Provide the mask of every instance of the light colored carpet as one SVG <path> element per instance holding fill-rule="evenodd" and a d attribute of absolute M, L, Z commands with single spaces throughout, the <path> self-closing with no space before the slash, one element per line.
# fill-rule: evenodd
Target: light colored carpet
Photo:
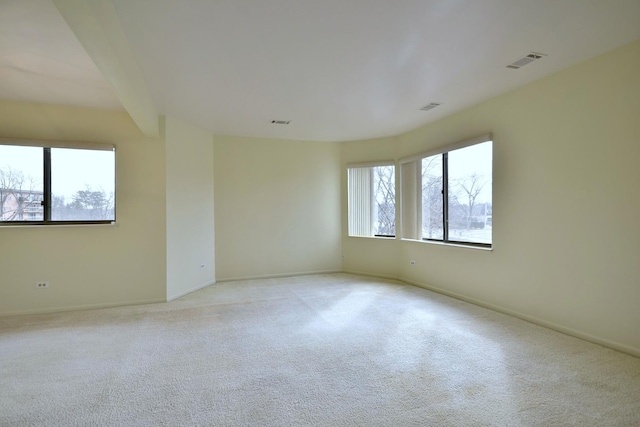
<path fill-rule="evenodd" d="M 0 319 L 0 426 L 92 425 L 149 426 L 213 425 L 220 426 L 356 425 L 369 426 L 465 426 L 640 425 L 640 359 L 608 349 L 469 304 L 405 284 L 343 274 L 338 274 L 220 283 L 170 303 Z"/>

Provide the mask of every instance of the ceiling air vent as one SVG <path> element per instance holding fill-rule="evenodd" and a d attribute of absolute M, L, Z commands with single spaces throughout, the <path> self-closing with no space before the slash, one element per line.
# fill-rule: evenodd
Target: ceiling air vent
<path fill-rule="evenodd" d="M 272 124 L 287 125 L 291 123 L 291 121 L 289 120 L 272 120 L 271 122 Z"/>
<path fill-rule="evenodd" d="M 428 111 L 433 109 L 441 105 L 441 103 L 431 103 L 421 108 L 419 109 L 423 111 Z"/>
<path fill-rule="evenodd" d="M 524 66 L 529 64 L 534 61 L 539 59 L 547 55 L 540 53 L 532 52 L 527 55 L 506 66 L 508 68 L 514 69 L 518 69 Z"/>

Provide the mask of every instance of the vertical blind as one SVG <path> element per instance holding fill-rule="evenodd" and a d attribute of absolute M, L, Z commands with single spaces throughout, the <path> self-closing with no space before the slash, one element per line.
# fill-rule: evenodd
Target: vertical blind
<path fill-rule="evenodd" d="M 349 210 L 348 233 L 352 236 L 368 236 L 372 235 L 372 219 L 374 218 L 373 187 L 373 169 L 370 167 L 354 167 L 348 169 L 348 202 Z"/>

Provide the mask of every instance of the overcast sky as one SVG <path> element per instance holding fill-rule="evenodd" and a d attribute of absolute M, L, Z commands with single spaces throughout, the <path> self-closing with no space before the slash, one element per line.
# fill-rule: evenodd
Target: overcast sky
<path fill-rule="evenodd" d="M 486 202 L 491 202 L 492 162 L 492 142 L 486 142 L 484 143 L 475 145 L 461 149 L 450 151 L 448 155 L 448 169 L 450 181 L 460 179 L 464 179 L 475 173 L 482 176 L 481 182 L 486 182 L 481 192 L 475 201 L 479 203 Z"/>
<path fill-rule="evenodd" d="M 56 196 L 64 196 L 66 202 L 70 202 L 73 194 L 80 190 L 85 190 L 88 185 L 93 191 L 104 191 L 109 194 L 114 191 L 115 176 L 114 155 L 112 151 L 51 148 L 52 162 L 52 193 Z M 21 170 L 25 176 L 33 179 L 36 189 L 42 191 L 43 181 L 43 149 L 39 147 L 9 146 L 0 146 L 0 168 L 5 170 L 9 167 L 14 170 Z"/>

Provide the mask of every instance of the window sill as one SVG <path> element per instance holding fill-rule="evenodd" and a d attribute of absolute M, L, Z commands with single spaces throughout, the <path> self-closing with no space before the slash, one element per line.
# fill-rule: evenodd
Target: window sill
<path fill-rule="evenodd" d="M 73 223 L 65 224 L 61 223 L 47 224 L 38 223 L 40 224 L 30 224 L 22 223 L 18 224 L 4 223 L 0 223 L 0 229 L 5 228 L 19 229 L 20 228 L 59 228 L 82 227 L 118 227 L 118 222 L 111 222 L 109 223 Z"/>
<path fill-rule="evenodd" d="M 385 240 L 392 241 L 396 240 L 396 237 L 374 236 L 359 236 L 349 235 L 348 238 L 365 239 Z"/>
<path fill-rule="evenodd" d="M 455 243 L 443 242 L 427 240 L 423 240 L 409 239 L 404 238 L 400 239 L 403 241 L 411 242 L 428 244 L 441 246 L 454 247 L 479 250 L 484 251 L 489 251 L 487 252 L 493 251 L 493 247 L 488 247 L 478 246 L 470 244 L 468 245 L 461 243 Z"/>

